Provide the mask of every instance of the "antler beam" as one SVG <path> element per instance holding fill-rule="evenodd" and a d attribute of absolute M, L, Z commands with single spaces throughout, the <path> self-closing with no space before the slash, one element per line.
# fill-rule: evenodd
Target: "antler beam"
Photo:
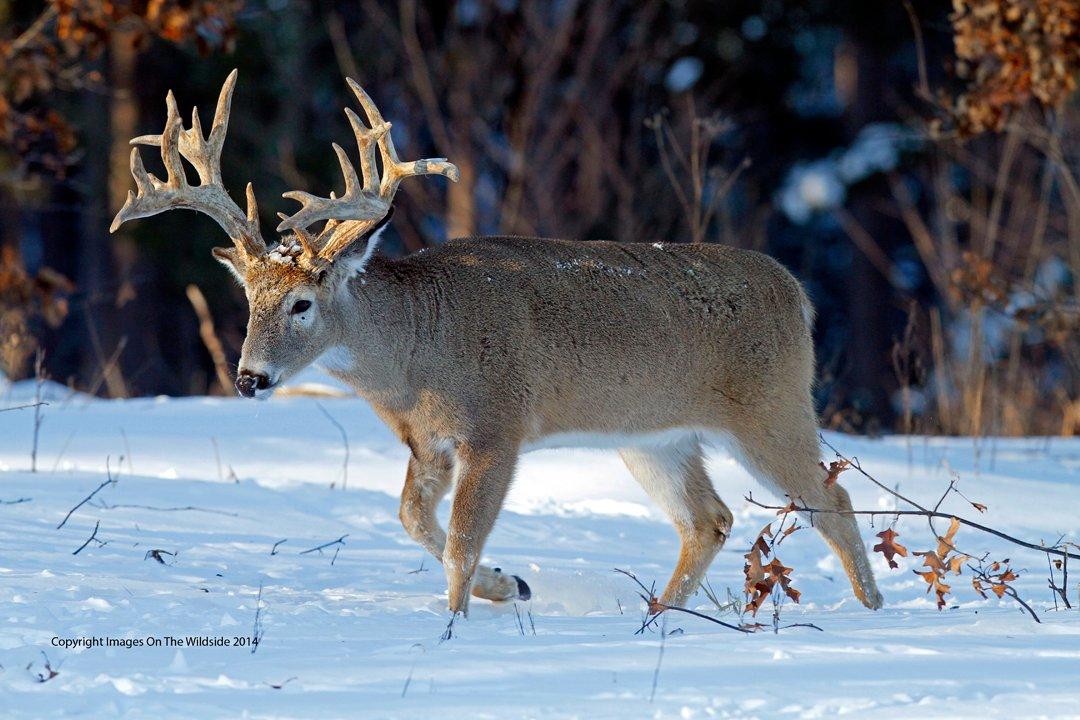
<path fill-rule="evenodd" d="M 114 218 L 109 232 L 115 232 L 122 223 L 128 220 L 147 217 L 173 209 L 192 209 L 210 216 L 221 226 L 241 251 L 250 256 L 259 256 L 267 252 L 259 227 L 257 207 L 251 183 L 246 188 L 246 213 L 233 201 L 223 185 L 220 167 L 221 154 L 228 127 L 232 97 L 238 73 L 233 69 L 222 87 L 209 137 L 204 137 L 197 109 L 193 107 L 191 129 L 184 128 L 172 90 L 167 95 L 167 119 L 163 134 L 139 136 L 131 140 L 132 145 L 160 146 L 162 159 L 167 172 L 167 179 L 163 181 L 145 170 L 138 147 L 132 149 L 130 165 L 138 192 L 129 191 L 126 202 Z M 198 173 L 200 184 L 193 186 L 187 180 L 181 157 L 188 161 Z"/>
<path fill-rule="evenodd" d="M 326 220 L 327 224 L 315 240 L 320 258 L 331 261 L 355 240 L 385 217 L 389 210 L 400 182 L 406 177 L 421 175 L 441 175 L 455 182 L 460 178 L 458 168 L 443 157 L 402 162 L 399 158 L 390 133 L 391 124 L 385 121 L 375 104 L 359 84 L 350 78 L 346 81 L 365 112 L 370 123 L 370 128 L 350 108 L 345 111 L 357 141 L 363 184 L 344 150 L 337 143 L 333 144 L 345 181 L 345 193 L 338 199 L 332 192 L 328 199 L 300 191 L 285 192 L 282 197 L 296 200 L 302 207 L 294 214 L 283 219 L 276 229 L 280 232 L 291 230 L 302 236 L 306 228 L 315 222 Z M 376 146 L 382 159 L 381 177 L 376 162 Z"/>

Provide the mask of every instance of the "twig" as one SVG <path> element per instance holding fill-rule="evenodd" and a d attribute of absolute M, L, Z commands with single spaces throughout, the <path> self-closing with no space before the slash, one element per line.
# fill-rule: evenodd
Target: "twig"
<path fill-rule="evenodd" d="M 69 433 L 57 456 L 53 466 L 51 472 L 56 473 L 63 456 L 71 442 L 77 431 L 77 427 Z"/>
<path fill-rule="evenodd" d="M 333 418 L 327 410 L 317 400 L 315 404 L 322 413 L 338 430 L 342 438 L 345 450 L 343 465 L 343 471 L 342 490 L 347 489 L 348 469 L 350 454 L 350 449 L 348 437 L 344 428 L 337 420 Z"/>
<path fill-rule="evenodd" d="M 117 482 L 111 475 L 108 457 L 106 465 L 108 479 L 104 481 L 93 491 L 70 510 L 61 522 L 56 529 L 61 529 L 66 523 L 73 513 L 89 501 L 101 490 L 107 486 Z"/>
<path fill-rule="evenodd" d="M 56 5 L 50 4 L 35 20 L 26 30 L 11 42 L 7 49 L 6 58 L 10 59 L 25 48 L 37 37 L 38 37 L 57 16 L 58 10 Z"/>
<path fill-rule="evenodd" d="M 71 554 L 77 555 L 93 541 L 97 541 L 100 547 L 104 545 L 105 543 L 97 539 L 97 533 L 100 525 L 100 521 L 97 521 L 92 533 L 82 545 Z"/>
<path fill-rule="evenodd" d="M 335 56 L 340 70 L 345 77 L 357 79 L 362 81 L 363 76 L 355 60 L 352 49 L 349 45 L 345 26 L 340 14 L 334 10 L 329 10 L 325 16 L 325 23 Z"/>
<path fill-rule="evenodd" d="M 665 650 L 667 631 L 666 633 L 667 616 L 665 616 L 662 623 L 660 633 L 660 643 L 657 663 L 653 673 L 652 684 L 649 701 L 653 703 Z"/>
<path fill-rule="evenodd" d="M 27 497 L 22 497 L 14 500 L 0 500 L 0 505 L 13 505 L 31 502 L 33 498 Z"/>
<path fill-rule="evenodd" d="M 223 393 L 228 395 L 232 386 L 232 381 L 229 374 L 226 356 L 223 346 L 215 330 L 214 322 L 204 295 L 196 284 L 188 284 L 185 290 L 188 299 L 199 321 L 199 334 L 210 356 L 214 366 L 217 379 Z"/>
<path fill-rule="evenodd" d="M 119 432 L 120 432 L 124 445 L 125 451 L 125 455 L 120 461 L 126 460 L 129 468 L 129 476 L 134 474 L 132 454 L 131 453 L 128 438 L 124 429 L 120 428 Z M 118 469 L 118 476 L 119 474 L 119 467 Z"/>
<path fill-rule="evenodd" d="M 223 482 L 223 478 L 221 460 L 218 444 L 215 437 L 212 436 L 210 439 L 213 447 L 217 471 L 218 480 Z"/>
<path fill-rule="evenodd" d="M 1003 588 L 1002 592 L 1008 595 L 1025 609 L 1036 622 L 1041 624 L 1041 620 L 1031 607 L 1029 606 L 1007 582 L 1001 582 L 997 583 L 993 580 L 982 566 L 980 560 L 980 566 L 976 567 L 969 564 L 966 565 L 973 573 L 979 581 L 983 582 Z"/>
<path fill-rule="evenodd" d="M 908 15 L 912 29 L 916 55 L 918 78 L 919 78 L 918 87 L 919 93 L 924 100 L 933 100 L 933 95 L 929 87 L 923 34 L 920 21 L 912 5 L 910 0 L 903 0 L 903 5 Z"/>
<path fill-rule="evenodd" d="M 1048 555 L 1047 558 L 1049 573 L 1048 587 L 1051 589 L 1054 600 L 1055 610 L 1058 610 L 1058 597 L 1064 602 L 1066 609 L 1073 609 L 1067 595 L 1068 582 L 1067 567 L 1067 558 L 1059 561 L 1063 575 L 1062 584 L 1059 588 L 1055 581 L 1054 562 Z M 1058 542 L 1060 545 L 1061 539 Z"/>
<path fill-rule="evenodd" d="M 36 473 L 36 464 L 38 451 L 39 433 L 42 421 L 41 412 L 41 408 L 43 404 L 41 400 L 41 393 L 44 380 L 43 373 L 43 364 L 44 354 L 43 350 L 38 349 L 35 360 L 35 399 L 33 405 L 34 412 L 33 439 L 31 458 L 31 473 Z"/>
<path fill-rule="evenodd" d="M 339 544 L 344 545 L 344 539 L 350 535 L 346 533 L 337 539 L 298 553 L 301 555 L 307 554 L 318 551 L 321 553 L 322 550 L 328 547 Z"/>
<path fill-rule="evenodd" d="M 93 507 L 106 510 L 119 509 L 142 509 L 154 511 L 169 512 L 176 512 L 191 511 L 222 515 L 230 517 L 241 517 L 238 513 L 231 512 L 194 506 L 163 507 L 138 504 L 109 504 L 103 501 L 97 503 L 93 503 Z"/>
<path fill-rule="evenodd" d="M 261 601 L 263 590 L 263 582 L 260 581 L 259 591 L 257 596 L 256 611 L 253 624 L 251 654 L 255 653 L 260 642 L 263 636 L 264 632 L 261 626 Z"/>
<path fill-rule="evenodd" d="M 650 587 L 645 586 L 635 574 L 629 571 L 618 568 L 613 568 L 614 571 L 627 576 L 636 583 L 643 592 L 638 595 L 647 601 L 645 602 L 649 605 L 643 618 L 641 627 L 635 633 L 635 635 L 642 633 L 659 618 L 659 613 L 651 613 L 651 598 L 655 598 L 655 583 Z"/>
<path fill-rule="evenodd" d="M 283 688 L 287 684 L 292 681 L 299 679 L 297 676 L 292 676 L 279 683 L 266 683 L 270 688 L 278 690 Z"/>
<path fill-rule="evenodd" d="M 819 436 L 823 444 L 835 453 L 838 459 L 848 461 L 856 471 L 881 489 L 901 501 L 917 509 L 917 511 L 894 510 L 884 511 L 850 511 L 819 509 L 805 507 L 795 507 L 796 511 L 811 513 L 827 513 L 874 516 L 879 515 L 894 515 L 921 516 L 929 518 L 950 519 L 955 518 L 963 525 L 992 535 L 1022 547 L 1063 557 L 1080 560 L 1080 554 L 1071 553 L 1066 550 L 1048 547 L 1028 542 L 981 524 L 953 514 L 938 512 L 925 507 L 883 484 L 864 470 L 856 457 L 848 458 L 841 453 L 822 436 Z M 784 508 L 766 506 L 748 497 L 747 500 L 761 508 L 779 510 Z"/>
<path fill-rule="evenodd" d="M 47 406 L 50 404 L 47 402 L 35 402 L 6 408 L 0 408 L 0 412 L 14 411 L 19 410 L 33 408 L 40 406 Z"/>
<path fill-rule="evenodd" d="M 127 336 L 121 336 L 111 356 L 107 360 L 104 356 L 93 320 L 86 305 L 84 307 L 86 313 L 90 338 L 99 362 L 101 366 L 95 379 L 87 391 L 84 406 L 90 402 L 97 394 L 102 384 L 107 384 L 111 397 L 127 397 L 127 391 L 123 379 L 117 368 L 117 363 L 127 344 Z"/>
<path fill-rule="evenodd" d="M 654 606 L 659 607 L 665 610 L 670 610 L 685 613 L 708 621 L 739 632 L 746 633 L 751 632 L 744 628 L 731 624 L 696 611 L 683 607 L 667 605 L 659 602 L 651 602 Z"/>
<path fill-rule="evenodd" d="M 525 632 L 524 627 L 522 620 L 518 603 L 515 602 L 514 605 L 516 620 L 519 628 L 519 633 L 521 636 L 525 636 Z"/>
<path fill-rule="evenodd" d="M 1020 546 L 1041 552 L 1074 559 L 1080 559 L 1080 555 L 1055 548 L 1033 544 L 956 515 L 928 510 L 844 510 L 813 508 L 793 502 L 788 506 L 778 506 L 768 505 L 754 499 L 751 494 L 743 497 L 746 501 L 764 509 L 780 511 L 785 510 L 810 514 L 834 514 L 858 516 L 915 516 L 948 520 L 955 519 L 961 524 L 995 536 Z"/>
<path fill-rule="evenodd" d="M 929 512 L 927 508 L 902 495 L 897 491 L 885 485 L 870 475 L 864 470 L 856 457 L 849 458 L 843 455 L 819 433 L 819 440 L 827 447 L 832 450 L 838 459 L 846 461 L 862 475 L 880 488 L 896 498 L 924 512 Z"/>
<path fill-rule="evenodd" d="M 639 594 L 649 606 L 650 611 L 657 608 L 685 613 L 742 633 L 750 633 L 746 629 L 723 621 L 705 614 L 686 608 L 664 604 L 658 601 L 653 594 L 653 590 L 647 587 L 631 572 L 614 567 L 614 571 L 625 575 L 633 580 L 644 592 Z M 656 620 L 663 613 L 652 613 L 648 620 L 639 630 L 639 633 Z"/>
<path fill-rule="evenodd" d="M 410 686 L 418 660 L 420 656 L 418 654 L 413 660 L 407 677 L 402 688 L 401 697 L 404 698 Z M 425 650 L 423 645 L 419 643 L 415 643 L 412 647 L 412 649 L 419 648 L 422 654 Z"/>

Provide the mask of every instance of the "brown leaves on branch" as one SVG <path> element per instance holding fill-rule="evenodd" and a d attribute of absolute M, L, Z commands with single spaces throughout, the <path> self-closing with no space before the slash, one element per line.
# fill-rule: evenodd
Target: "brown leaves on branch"
<path fill-rule="evenodd" d="M 957 59 L 956 74 L 968 86 L 954 101 L 947 101 L 950 113 L 961 135 L 970 135 L 1001 130 L 1016 111 L 1033 102 L 1047 108 L 1059 108 L 1077 88 L 1077 77 L 1080 72 L 1080 4 L 1073 0 L 953 0 L 954 13 L 950 16 Z"/>
<path fill-rule="evenodd" d="M 939 536 L 937 548 L 923 552 L 915 552 L 914 555 L 922 557 L 925 571 L 914 570 L 913 572 L 924 580 L 928 585 L 927 594 L 933 591 L 937 598 L 937 606 L 940 611 L 947 605 L 945 598 L 951 593 L 951 586 L 944 582 L 948 574 L 958 575 L 962 574 L 963 564 L 971 558 L 956 551 L 953 542 L 956 533 L 960 526 L 960 521 L 953 517 L 949 529 L 944 536 Z"/>
<path fill-rule="evenodd" d="M 113 33 L 119 30 L 132 33 L 132 40 L 138 49 L 144 49 L 154 36 L 179 44 L 194 41 L 200 53 L 205 54 L 220 47 L 231 53 L 235 40 L 234 18 L 244 3 L 235 0 L 182 2 L 177 0 L 157 0 L 150 2 L 100 2 L 96 0 L 55 0 L 52 4 L 57 13 L 56 36 L 67 50 L 85 50 L 94 55 L 103 49 Z"/>
<path fill-rule="evenodd" d="M 989 590 L 994 593 L 1000 600 L 1012 589 L 1010 583 L 1020 576 L 1009 567 L 1009 559 L 992 562 L 984 572 L 972 578 L 972 585 L 976 592 L 984 599 L 988 597 L 985 591 Z"/>
<path fill-rule="evenodd" d="M 1009 302 L 1010 292 L 1007 281 L 1002 277 L 1000 268 L 996 266 L 992 260 L 972 251 L 963 251 L 959 264 L 950 271 L 948 292 L 955 302 L 971 306 L 987 306 L 1002 308 Z"/>
<path fill-rule="evenodd" d="M 0 250 L 0 371 L 11 378 L 20 378 L 25 370 L 29 359 L 38 348 L 32 326 L 40 321 L 53 328 L 58 327 L 67 316 L 69 307 L 66 296 L 75 290 L 74 285 L 65 276 L 47 267 L 40 269 L 34 277 L 27 273 L 20 258 L 14 248 L 7 246 Z"/>
<path fill-rule="evenodd" d="M 781 518 L 779 529 L 774 534 L 772 522 L 765 526 L 759 533 L 749 552 L 745 555 L 746 563 L 744 567 L 744 591 L 747 599 L 745 606 L 755 616 L 763 604 L 770 598 L 779 605 L 782 594 L 796 603 L 800 601 L 801 593 L 791 585 L 793 568 L 785 566 L 775 554 L 775 547 L 801 527 L 793 520 L 786 528 L 787 513 Z M 772 559 L 765 562 L 771 554 Z"/>
<path fill-rule="evenodd" d="M 924 570 L 913 570 L 927 585 L 927 593 L 935 593 L 937 606 L 940 611 L 948 605 L 946 599 L 951 593 L 951 585 L 945 582 L 949 575 L 960 576 L 971 557 L 956 550 L 954 540 L 961 524 L 960 519 L 953 517 L 946 533 L 938 538 L 936 549 L 912 553 L 922 558 Z M 999 599 L 1007 595 L 1019 601 L 1037 621 L 1038 619 L 1029 607 L 1021 601 L 1009 583 L 1019 576 L 1010 569 L 1008 559 L 986 565 L 980 560 L 977 567 L 968 566 L 974 574 L 972 580 L 973 589 L 984 599 L 988 598 L 987 592 L 993 592 Z M 908 549 L 896 542 L 898 534 L 890 528 L 876 535 L 883 541 L 872 549 L 882 553 L 888 561 L 891 568 L 895 569 L 899 566 L 893 559 L 895 555 L 908 556 Z"/>
<path fill-rule="evenodd" d="M 824 482 L 826 487 L 831 487 L 836 483 L 840 474 L 849 468 L 851 462 L 846 459 L 839 459 L 829 463 L 827 467 L 824 463 L 819 461 L 819 465 L 827 474 Z"/>
<path fill-rule="evenodd" d="M 100 2 L 92 0 L 53 0 L 33 23 L 16 36 L 0 35 L 0 146 L 9 149 L 21 172 L 42 172 L 61 177 L 74 160 L 76 145 L 75 131 L 66 118 L 53 108 L 50 96 L 54 91 L 72 91 L 99 84 L 100 73 L 83 65 L 96 59 L 117 33 L 124 33 L 138 50 L 144 49 L 155 36 L 177 44 L 193 43 L 202 55 L 219 48 L 231 50 L 235 36 L 235 17 L 243 3 L 237 0 L 205 1 L 155 0 L 151 2 Z"/>

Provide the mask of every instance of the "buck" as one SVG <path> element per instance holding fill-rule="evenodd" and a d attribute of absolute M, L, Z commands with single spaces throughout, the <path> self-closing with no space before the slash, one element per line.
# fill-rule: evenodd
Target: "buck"
<path fill-rule="evenodd" d="M 243 286 L 251 311 L 235 384 L 240 396 L 261 397 L 315 361 L 359 393 L 411 451 L 399 510 L 405 530 L 444 565 L 451 617 L 467 612 L 470 594 L 495 601 L 530 598 L 524 579 L 480 564 L 481 553 L 511 484 L 519 454 L 542 448 L 581 446 L 617 449 L 633 477 L 668 515 L 682 538 L 677 566 L 659 601 L 683 606 L 732 530 L 733 514 L 716 494 L 703 463 L 703 447 L 723 445 L 766 487 L 811 506 L 840 512 L 817 514 L 812 522 L 841 561 L 858 600 L 876 610 L 882 602 L 845 490 L 824 482 L 811 397 L 814 363 L 811 328 L 815 311 L 798 281 L 773 259 L 756 252 L 704 244 L 585 242 L 509 237 L 462 238 L 394 260 L 375 253 L 400 181 L 414 175 L 439 175 L 457 181 L 457 168 L 443 158 L 401 162 L 387 123 L 359 84 L 347 80 L 370 124 L 345 109 L 359 149 L 361 180 L 343 148 L 333 144 L 344 178 L 344 194 L 319 197 L 297 190 L 283 195 L 301 203 L 294 215 L 279 214 L 281 242 L 270 250 L 262 238 L 252 186 L 248 183 L 246 212 L 233 202 L 222 184 L 220 161 L 237 73 L 232 71 L 221 91 L 209 136 L 203 136 L 197 109 L 185 129 L 170 91 L 164 133 L 134 138 L 131 144 L 158 146 L 168 175 L 164 182 L 144 169 L 137 146 L 130 156 L 136 186 L 111 226 L 181 207 L 206 213 L 225 229 L 234 246 L 212 251 Z M 436 506 L 456 482 L 448 533 L 437 522 Z M 181 157 L 198 171 L 199 185 L 188 184 Z"/>

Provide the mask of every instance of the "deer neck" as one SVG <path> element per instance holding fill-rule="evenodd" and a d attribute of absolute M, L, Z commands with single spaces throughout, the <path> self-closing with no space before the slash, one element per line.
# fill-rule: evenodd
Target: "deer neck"
<path fill-rule="evenodd" d="M 332 375 L 349 385 L 371 402 L 390 407 L 408 407 L 414 400 L 409 379 L 414 374 L 419 332 L 417 318 L 423 316 L 422 308 L 417 307 L 419 299 L 407 291 L 398 279 L 376 266 L 349 279 L 343 293 L 334 322 L 335 328 L 334 339 L 320 360 L 323 367 Z"/>

